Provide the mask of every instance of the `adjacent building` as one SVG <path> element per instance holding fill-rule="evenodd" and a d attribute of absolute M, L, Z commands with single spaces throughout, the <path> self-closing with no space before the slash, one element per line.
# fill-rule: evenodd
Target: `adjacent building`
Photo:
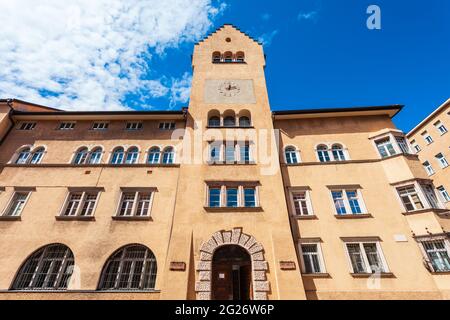
<path fill-rule="evenodd" d="M 266 61 L 262 46 L 250 37 L 231 25 L 225 25 L 196 45 L 194 50 L 192 91 L 189 107 L 180 111 L 67 112 L 16 100 L 0 100 L 0 299 L 187 299 L 196 300 L 355 299 L 446 299 L 450 297 L 449 208 L 440 186 L 448 188 L 445 177 L 436 184 L 423 168 L 422 163 L 404 133 L 396 128 L 391 119 L 403 109 L 400 105 L 315 110 L 271 111 L 264 73 Z M 431 125 L 439 121 L 448 128 L 448 114 L 443 112 Z M 448 155 L 448 144 L 440 153 Z M 416 132 L 432 129 L 425 126 Z"/>

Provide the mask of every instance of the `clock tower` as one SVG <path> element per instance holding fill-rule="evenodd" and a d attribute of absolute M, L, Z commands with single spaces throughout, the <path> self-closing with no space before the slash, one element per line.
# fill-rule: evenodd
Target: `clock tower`
<path fill-rule="evenodd" d="M 173 299 L 252 299 L 256 300 L 279 299 L 305 299 L 305 293 L 292 234 L 280 168 L 277 135 L 274 130 L 271 110 L 269 104 L 264 71 L 266 61 L 262 45 L 233 26 L 225 25 L 195 45 L 192 62 L 193 70 L 192 88 L 183 145 L 182 156 L 176 196 L 173 227 L 166 266 L 162 297 Z M 183 264 L 187 265 L 185 271 L 172 270 L 171 266 Z"/>

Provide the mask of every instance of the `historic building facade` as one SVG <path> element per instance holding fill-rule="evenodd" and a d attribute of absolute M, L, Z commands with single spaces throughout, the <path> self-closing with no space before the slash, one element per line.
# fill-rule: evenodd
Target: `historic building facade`
<path fill-rule="evenodd" d="M 264 74 L 265 56 L 261 45 L 231 25 L 225 25 L 196 45 L 194 50 L 192 91 L 189 107 L 180 111 L 156 112 L 66 112 L 16 100 L 0 100 L 0 299 L 238 299 L 242 300 L 309 299 L 445 299 L 450 297 L 450 266 L 448 232 L 448 203 L 438 187 L 445 184 L 445 178 L 436 185 L 426 172 L 405 136 L 391 121 L 403 106 L 287 111 L 271 112 Z M 448 128 L 448 114 L 442 113 L 441 122 Z"/>

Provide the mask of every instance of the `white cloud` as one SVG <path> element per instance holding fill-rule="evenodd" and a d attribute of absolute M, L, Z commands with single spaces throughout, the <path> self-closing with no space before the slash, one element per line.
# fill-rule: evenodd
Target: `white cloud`
<path fill-rule="evenodd" d="M 318 12 L 316 11 L 311 11 L 309 12 L 300 12 L 297 17 L 298 20 L 312 20 L 316 21 L 318 16 Z"/>
<path fill-rule="evenodd" d="M 170 90 L 171 94 L 170 103 L 170 107 L 172 107 L 177 103 L 182 102 L 180 103 L 185 103 L 189 101 L 191 87 L 192 77 L 189 73 L 185 73 L 181 79 L 172 79 L 172 85 Z"/>
<path fill-rule="evenodd" d="M 12 97 L 56 107 L 62 107 L 73 110 L 106 110 L 127 108 L 120 102 L 127 93 L 138 93 L 156 98 L 168 96 L 171 103 L 187 101 L 189 76 L 174 80 L 167 85 L 159 78 L 148 80 L 148 75 L 152 70 L 150 49 L 157 54 L 162 53 L 169 47 L 175 47 L 181 43 L 201 39 L 212 25 L 211 20 L 225 9 L 225 4 L 212 5 L 211 0 L 173 0 L 169 1 L 149 0 L 73 0 L 69 1 L 51 0 L 0 0 L 0 15 L 2 23 L 0 34 L 2 41 L 0 48 L 0 97 Z"/>
<path fill-rule="evenodd" d="M 264 45 L 265 46 L 270 46 L 274 38 L 278 33 L 278 30 L 273 30 L 272 32 L 266 33 L 258 37 L 258 41 Z"/>

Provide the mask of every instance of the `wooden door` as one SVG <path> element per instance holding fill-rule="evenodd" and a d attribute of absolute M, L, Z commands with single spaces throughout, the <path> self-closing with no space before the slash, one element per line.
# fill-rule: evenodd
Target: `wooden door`
<path fill-rule="evenodd" d="M 216 264 L 214 269 L 212 283 L 213 281 L 213 289 L 214 287 L 213 296 L 213 300 L 233 300 L 233 272 L 231 264 L 223 263 L 225 264 Z"/>

